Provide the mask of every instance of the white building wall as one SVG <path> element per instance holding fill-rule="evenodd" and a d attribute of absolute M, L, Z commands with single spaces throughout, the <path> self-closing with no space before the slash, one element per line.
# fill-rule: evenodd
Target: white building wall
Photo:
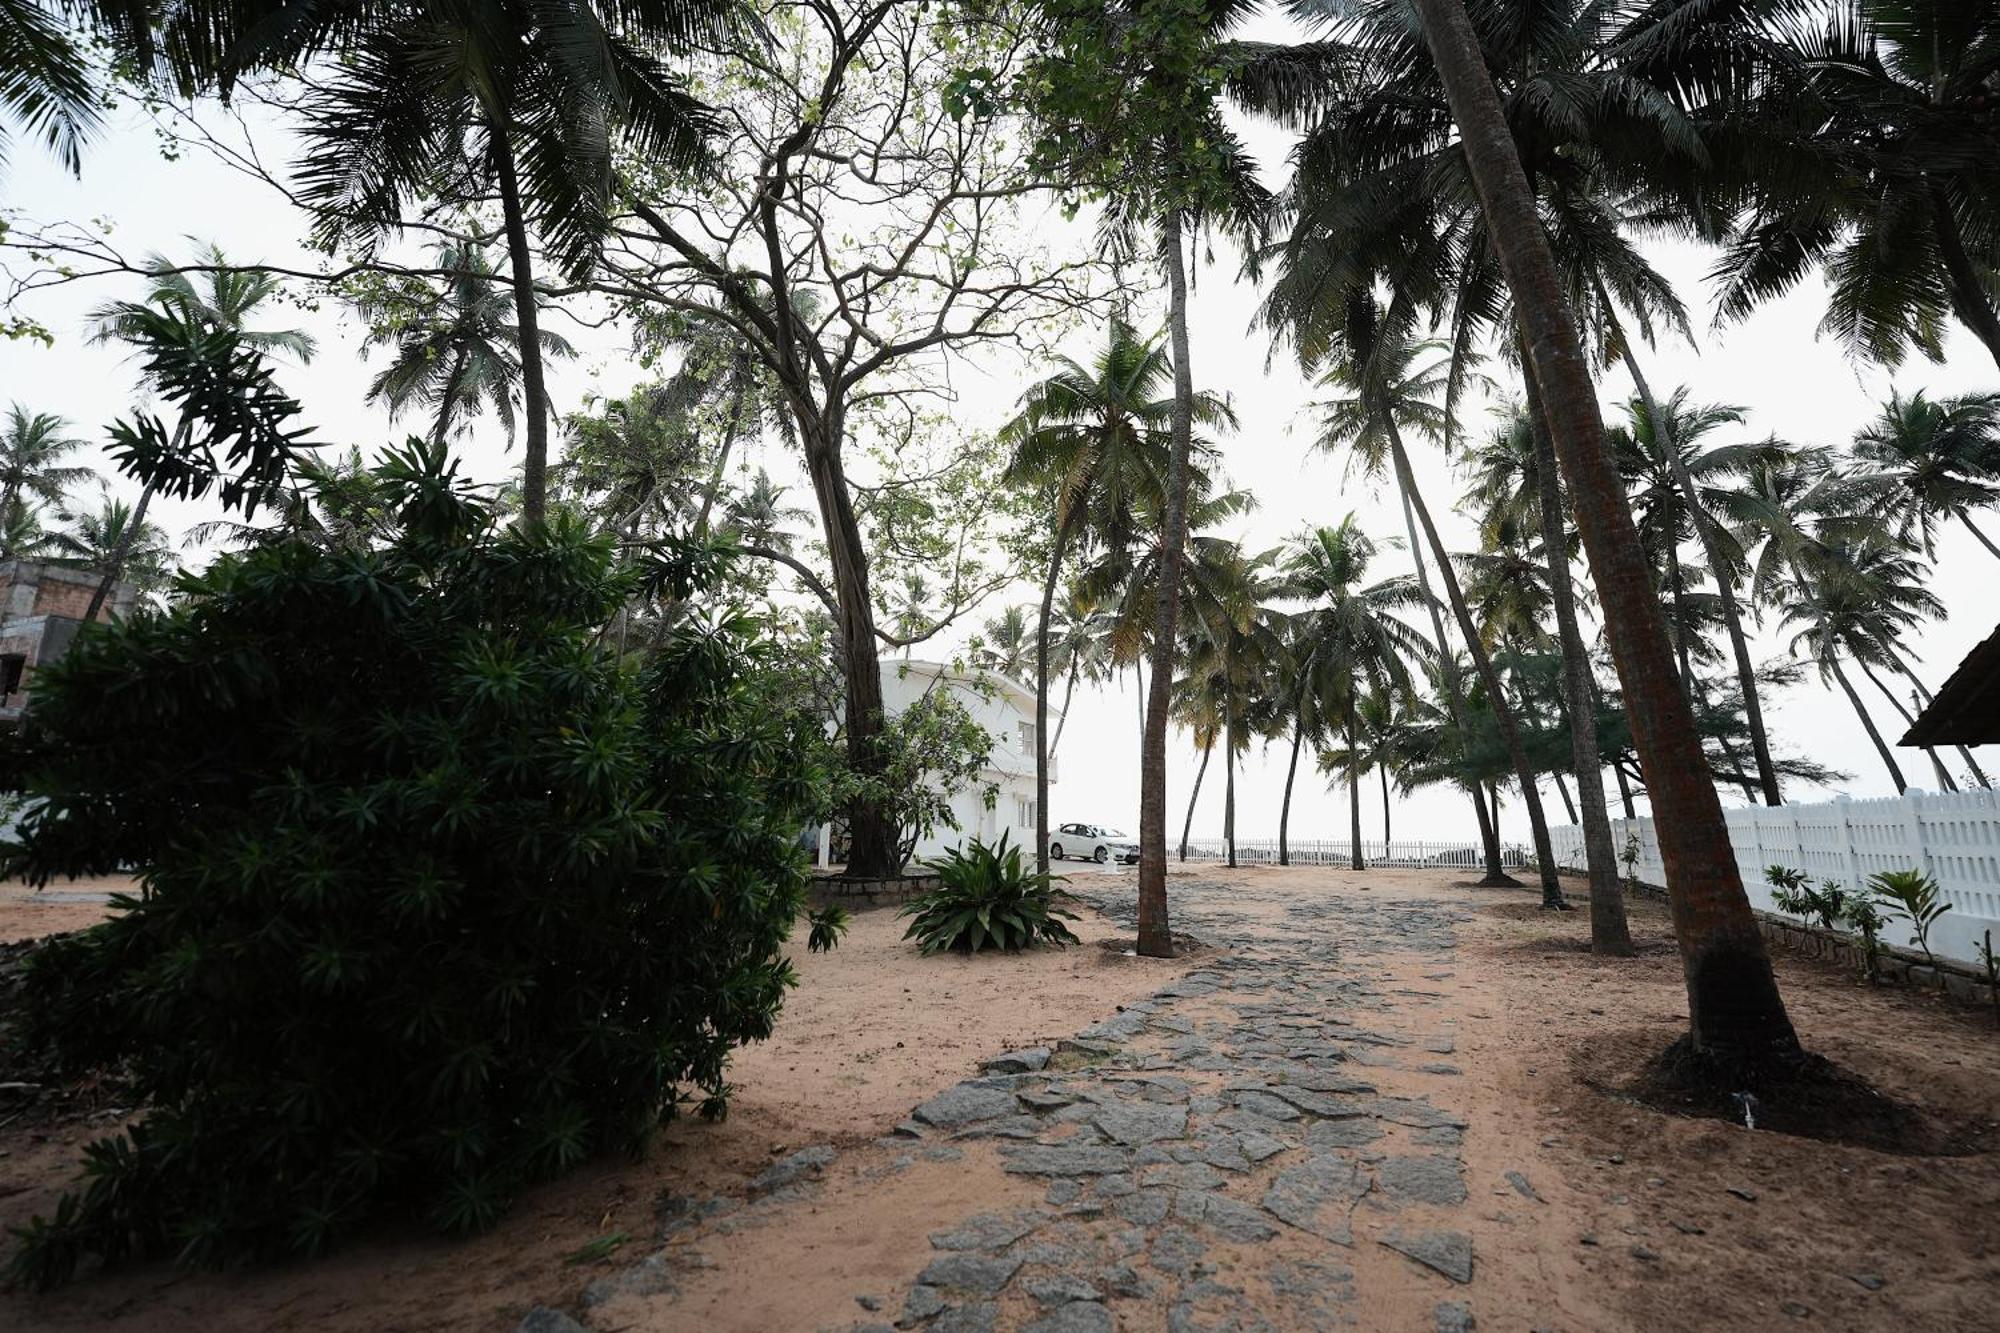
<path fill-rule="evenodd" d="M 1732 844 L 1753 907 L 1777 913 L 1764 870 L 1775 863 L 1840 883 L 1850 891 L 1862 891 L 1869 877 L 1882 871 L 1920 869 L 1935 878 L 1952 909 L 1932 926 L 1930 944 L 1936 955 L 1976 964 L 1983 933 L 1991 929 L 2000 950 L 2000 793 L 1986 790 L 1938 794 L 1912 788 L 1901 797 L 1855 800 L 1843 796 L 1829 802 L 1806 805 L 1732 807 L 1726 810 Z M 1622 860 L 1628 834 L 1636 833 L 1641 844 L 1635 873 L 1642 882 L 1664 887 L 1664 871 L 1652 818 L 1611 820 L 1614 845 Z M 1558 864 L 1579 869 L 1586 863 L 1581 830 L 1572 826 L 1550 830 Z M 1896 920 L 1883 933 L 1885 943 L 1914 947 L 1915 935 L 1906 922 Z"/>
<path fill-rule="evenodd" d="M 916 845 L 911 862 L 922 862 L 975 837 L 992 844 L 1004 834 L 1028 856 L 1035 847 L 1035 798 L 1034 695 L 1028 688 L 998 673 L 975 670 L 958 671 L 935 662 L 892 658 L 882 663 L 884 706 L 892 717 L 929 692 L 944 690 L 955 697 L 995 740 L 988 766 L 973 788 L 956 794 L 951 803 L 959 828 L 940 827 Z M 997 788 L 990 808 L 985 800 L 985 789 L 990 783 Z M 1052 734 L 1061 715 L 1051 706 L 1050 723 Z M 1051 758 L 1050 783 L 1057 781 L 1058 766 Z"/>

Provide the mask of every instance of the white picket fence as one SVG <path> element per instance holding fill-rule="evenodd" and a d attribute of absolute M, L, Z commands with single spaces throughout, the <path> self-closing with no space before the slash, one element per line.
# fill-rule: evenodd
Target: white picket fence
<path fill-rule="evenodd" d="M 1480 870 L 1484 858 L 1477 841 L 1369 840 L 1365 838 L 1360 842 L 1364 864 L 1373 867 Z M 1292 840 L 1288 841 L 1289 859 L 1294 865 L 1350 866 L 1352 844 L 1346 840 Z M 1275 839 L 1239 839 L 1235 845 L 1239 864 L 1279 864 L 1278 844 Z M 1227 858 L 1227 843 L 1221 838 L 1189 839 L 1186 859 L 1192 861 L 1221 861 Z M 1514 870 L 1530 865 L 1531 859 L 1523 848 L 1508 846 L 1502 849 L 1503 864 Z M 1179 842 L 1170 839 L 1168 849 L 1170 862 L 1179 856 Z"/>
<path fill-rule="evenodd" d="M 1930 943 L 1935 954 L 1975 964 L 1983 932 L 1991 930 L 2000 949 L 2000 793 L 1984 790 L 1939 795 L 1912 788 L 1902 797 L 1856 800 L 1844 796 L 1820 804 L 1728 808 L 1726 814 L 1741 874 L 1754 907 L 1776 913 L 1765 868 L 1781 864 L 1859 892 L 1870 876 L 1882 871 L 1920 869 L 1935 878 L 1952 909 L 1932 925 Z M 1636 832 L 1640 844 L 1635 876 L 1643 882 L 1664 887 L 1664 874 L 1652 818 L 1612 820 L 1613 842 L 1622 864 L 1628 835 Z M 1585 861 L 1581 828 L 1570 826 L 1550 830 L 1558 863 L 1579 870 Z M 1885 943 L 1912 945 L 1916 937 L 1905 921 L 1894 921 L 1884 934 Z"/>

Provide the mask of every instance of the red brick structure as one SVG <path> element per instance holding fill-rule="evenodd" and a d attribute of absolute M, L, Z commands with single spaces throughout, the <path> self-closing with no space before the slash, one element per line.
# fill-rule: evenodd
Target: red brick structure
<path fill-rule="evenodd" d="M 36 671 L 59 658 L 70 647 L 101 577 L 99 572 L 28 560 L 0 560 L 0 727 L 11 726 L 22 716 Z M 127 613 L 136 602 L 136 590 L 130 583 L 118 583 L 99 614 L 99 621 Z"/>

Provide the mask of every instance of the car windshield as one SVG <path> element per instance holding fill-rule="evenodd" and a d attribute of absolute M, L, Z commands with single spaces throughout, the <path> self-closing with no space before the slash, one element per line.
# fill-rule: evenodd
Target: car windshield
<path fill-rule="evenodd" d="M 1105 827 L 1099 827 L 1097 831 L 1100 836 L 1114 838 L 1124 838 L 1128 836 L 1120 830 Z"/>

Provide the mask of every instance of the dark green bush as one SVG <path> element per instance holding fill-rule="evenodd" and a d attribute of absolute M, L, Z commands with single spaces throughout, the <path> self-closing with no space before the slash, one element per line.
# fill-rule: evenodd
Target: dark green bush
<path fill-rule="evenodd" d="M 782 951 L 807 885 L 798 835 L 824 797 L 814 724 L 791 709 L 748 619 L 685 617 L 642 658 L 618 659 L 598 638 L 639 577 L 616 568 L 610 543 L 561 518 L 540 529 L 500 531 L 439 453 L 415 443 L 377 470 L 398 511 L 397 534 L 379 550 L 331 552 L 298 542 L 267 545 L 183 581 L 174 609 L 88 632 L 45 674 L 13 760 L 36 807 L 4 869 L 35 879 L 136 867 L 145 887 L 109 921 L 45 950 L 28 978 L 27 1038 L 76 1068 L 123 1059 L 145 1099 L 142 1119 L 88 1148 L 84 1189 L 24 1232 L 15 1272 L 38 1285 L 64 1280 L 82 1258 L 174 1254 L 188 1264 L 321 1251 L 371 1217 L 417 1215 L 450 1232 L 489 1226 L 519 1189 L 606 1149 L 635 1150 L 682 1105 L 721 1115 L 731 1048 L 767 1036 L 793 972 Z"/>
<path fill-rule="evenodd" d="M 904 938 L 918 940 L 925 956 L 950 949 L 974 952 L 987 948 L 1016 950 L 1042 942 L 1061 947 L 1081 942 L 1063 923 L 1078 918 L 1061 905 L 1068 900 L 1050 873 L 1024 865 L 1019 847 L 1011 847 L 1005 833 L 996 846 L 972 839 L 969 851 L 950 848 L 944 858 L 926 863 L 941 879 L 940 887 L 906 904 L 901 914 L 913 917 Z"/>

